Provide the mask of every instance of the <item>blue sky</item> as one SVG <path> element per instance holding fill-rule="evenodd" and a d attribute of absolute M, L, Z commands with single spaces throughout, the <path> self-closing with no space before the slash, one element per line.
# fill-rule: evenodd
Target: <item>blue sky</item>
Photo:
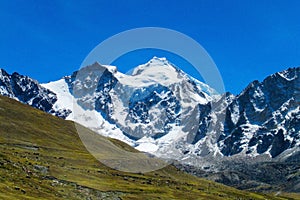
<path fill-rule="evenodd" d="M 172 29 L 186 34 L 201 44 L 214 60 L 223 78 L 226 90 L 237 94 L 253 80 L 262 80 L 268 75 L 291 67 L 300 66 L 300 19 L 299 15 L 300 1 L 258 0 L 249 1 L 243 0 L 218 0 L 214 1 L 206 0 L 178 0 L 174 1 L 168 0 L 111 0 L 85 1 L 53 0 L 35 1 L 31 0 L 9 1 L 0 0 L 0 67 L 11 73 L 15 71 L 29 76 L 41 82 L 46 82 L 58 79 L 78 69 L 82 61 L 93 48 L 107 38 L 125 30 L 142 27 L 162 27 Z M 119 67 L 120 71 L 125 72 L 134 66 L 145 62 L 155 55 L 165 57 L 179 65 L 185 62 L 164 52 L 148 50 L 122 57 L 115 62 Z M 182 70 L 188 71 L 189 66 L 186 62 Z"/>

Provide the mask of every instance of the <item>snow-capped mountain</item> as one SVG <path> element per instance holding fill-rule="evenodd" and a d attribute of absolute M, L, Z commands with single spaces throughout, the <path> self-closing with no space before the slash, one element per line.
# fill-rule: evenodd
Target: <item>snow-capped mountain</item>
<path fill-rule="evenodd" d="M 61 80 L 41 85 L 57 94 L 58 100 L 54 107 L 58 109 L 66 108 L 74 111 L 66 118 L 78 122 L 104 135 L 122 140 L 134 146 L 139 150 L 153 153 L 168 158 L 182 154 L 182 152 L 176 148 L 171 150 L 175 145 L 186 141 L 187 135 L 198 131 L 198 125 L 200 109 L 199 105 L 204 106 L 216 96 L 216 91 L 207 85 L 193 79 L 164 58 L 159 58 L 155 57 L 147 63 L 139 66 L 133 70 L 132 74 L 128 75 L 118 72 L 116 67 L 110 66 L 103 66 L 98 63 L 85 67 L 69 76 L 65 77 Z M 168 155 L 164 151 L 169 151 Z M 67 98 L 69 103 L 65 102 Z"/>
<path fill-rule="evenodd" d="M 204 125 L 194 138 L 195 145 L 193 151 L 188 153 L 188 160 L 206 157 L 210 160 L 211 158 L 209 155 L 213 153 L 216 156 L 220 155 L 228 160 L 231 156 L 231 160 L 241 159 L 256 160 L 286 159 L 296 153 L 300 151 L 300 95 L 300 67 L 296 68 L 291 68 L 287 70 L 273 74 L 261 82 L 257 81 L 252 82 L 239 95 L 235 96 L 229 93 L 224 94 L 220 99 L 211 101 L 206 105 L 205 114 L 200 119 L 200 125 Z M 207 143 L 216 148 L 207 148 Z M 206 127 L 214 127 L 209 129 Z"/>
<path fill-rule="evenodd" d="M 226 127 L 219 140 L 222 141 L 219 145 L 223 154 L 227 156 L 237 154 L 243 151 L 247 154 L 260 154 L 267 153 L 273 158 L 277 156 L 285 150 L 295 147 L 299 149 L 300 139 L 300 68 L 290 68 L 288 70 L 274 74 L 268 77 L 262 82 L 254 81 L 239 95 L 238 95 L 226 109 L 225 127 Z"/>
<path fill-rule="evenodd" d="M 17 73 L 13 73 L 12 75 L 8 74 L 4 69 L 0 69 L 0 94 L 17 100 L 21 102 L 29 105 L 49 113 L 53 114 L 62 118 L 66 118 L 71 112 L 71 110 L 68 110 L 62 107 L 58 109 L 54 109 L 53 106 L 57 100 L 57 97 L 55 93 L 41 86 L 40 86 L 38 82 L 26 76 L 21 75 Z"/>
<path fill-rule="evenodd" d="M 165 158 L 178 160 L 184 163 L 199 165 L 205 165 L 213 160 L 218 160 L 234 158 L 265 158 L 270 159 L 291 156 L 293 152 L 300 151 L 300 109 L 299 105 L 300 97 L 300 68 L 291 68 L 268 77 L 262 82 L 254 81 L 240 94 L 236 96 L 229 93 L 219 95 L 216 91 L 205 84 L 189 76 L 164 58 L 155 57 L 147 63 L 136 67 L 131 74 L 124 74 L 118 71 L 116 67 L 104 65 L 97 63 L 87 66 L 60 80 L 40 85 L 35 81 L 27 77 L 16 74 L 9 75 L 2 69 L 0 76 L 0 93 L 45 111 L 64 118 L 78 122 L 94 130 L 100 134 L 124 141 L 138 149 Z"/>

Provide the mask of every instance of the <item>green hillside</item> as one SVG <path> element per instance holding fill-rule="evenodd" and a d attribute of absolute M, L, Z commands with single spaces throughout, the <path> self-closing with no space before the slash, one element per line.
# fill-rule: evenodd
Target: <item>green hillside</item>
<path fill-rule="evenodd" d="M 84 147 L 76 131 L 74 123 L 57 118 L 11 99 L 0 96 L 0 199 L 145 199 L 249 199 L 286 199 L 278 197 L 262 195 L 239 190 L 192 176 L 184 173 L 171 166 L 154 172 L 133 174 L 110 169 L 95 159 Z M 81 127 L 87 137 L 100 144 L 109 146 L 110 141 L 126 150 L 136 151 L 120 141 L 105 138 L 95 134 L 87 129 Z M 108 155 L 104 153 L 99 157 L 117 157 L 113 155 Z M 146 167 L 146 163 L 141 163 L 140 167 Z M 289 199 L 298 198 L 290 195 Z M 98 144 L 96 148 L 101 148 Z"/>

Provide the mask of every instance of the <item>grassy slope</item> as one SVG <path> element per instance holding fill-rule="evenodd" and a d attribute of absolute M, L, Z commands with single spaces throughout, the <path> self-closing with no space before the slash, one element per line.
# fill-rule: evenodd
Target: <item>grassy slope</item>
<path fill-rule="evenodd" d="M 117 171 L 109 168 L 99 162 L 86 150 L 78 136 L 73 122 L 63 120 L 27 106 L 8 98 L 0 96 L 0 199 L 87 199 L 88 196 L 92 199 L 285 199 L 273 196 L 269 196 L 241 191 L 220 184 L 197 178 L 179 171 L 173 167 L 169 166 L 155 172 L 134 174 Z M 91 134 L 100 141 L 106 141 L 109 139 L 97 135 L 93 135 L 88 129 L 85 134 Z M 132 148 L 125 144 L 115 140 L 109 140 L 128 150 Z M 291 199 L 300 197 L 296 195 Z"/>

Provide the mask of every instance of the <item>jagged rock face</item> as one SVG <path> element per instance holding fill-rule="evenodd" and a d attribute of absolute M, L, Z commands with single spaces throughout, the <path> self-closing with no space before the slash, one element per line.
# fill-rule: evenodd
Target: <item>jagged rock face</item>
<path fill-rule="evenodd" d="M 85 110 L 95 110 L 101 114 L 103 118 L 111 122 L 112 122 L 111 116 L 111 112 L 112 112 L 110 108 L 112 103 L 110 92 L 115 86 L 119 82 L 108 69 L 98 64 L 94 64 L 86 67 L 80 70 L 75 72 L 71 76 L 63 77 L 68 85 L 69 90 L 72 95 L 76 98 L 77 103 Z"/>
<path fill-rule="evenodd" d="M 7 96 L 11 98 L 15 98 L 14 97 L 10 81 L 11 79 L 11 77 L 5 70 L 1 69 L 0 72 L 0 83 L 1 95 Z"/>
<path fill-rule="evenodd" d="M 66 110 L 54 110 L 53 107 L 54 104 L 57 100 L 56 94 L 49 90 L 40 86 L 38 82 L 26 76 L 21 75 L 17 73 L 10 75 L 5 71 L 1 68 L 0 75 L 0 91 L 1 95 L 7 96 L 15 99 L 21 102 L 41 110 L 63 118 L 66 118 L 70 112 Z"/>
<path fill-rule="evenodd" d="M 300 100 L 300 68 L 292 68 L 283 72 L 277 73 L 268 77 L 262 82 L 254 81 L 239 95 L 234 100 L 226 109 L 225 127 L 224 132 L 219 139 L 220 143 L 221 152 L 227 156 L 236 154 L 244 150 L 249 154 L 254 152 L 260 154 L 268 152 L 274 158 L 288 148 L 292 148 L 299 144 L 300 132 L 299 126 L 300 122 L 299 104 Z"/>
<path fill-rule="evenodd" d="M 161 131 L 159 132 L 152 131 L 148 134 L 155 139 L 163 136 L 168 133 L 169 129 L 171 129 L 170 124 L 176 123 L 176 119 L 179 124 L 179 113 L 181 109 L 180 104 L 173 92 L 167 87 L 157 84 L 149 87 L 143 88 L 138 89 L 134 91 L 129 100 L 129 105 L 128 107 L 129 111 L 127 116 L 125 120 L 133 124 L 138 124 L 149 125 L 153 123 L 153 128 Z M 128 130 L 129 136 L 132 138 L 139 139 L 144 136 L 144 132 L 141 130 L 135 132 L 129 129 Z M 158 115 L 159 113 L 153 111 L 154 108 L 158 108 L 162 114 Z M 126 128 L 124 126 L 124 131 Z"/>

